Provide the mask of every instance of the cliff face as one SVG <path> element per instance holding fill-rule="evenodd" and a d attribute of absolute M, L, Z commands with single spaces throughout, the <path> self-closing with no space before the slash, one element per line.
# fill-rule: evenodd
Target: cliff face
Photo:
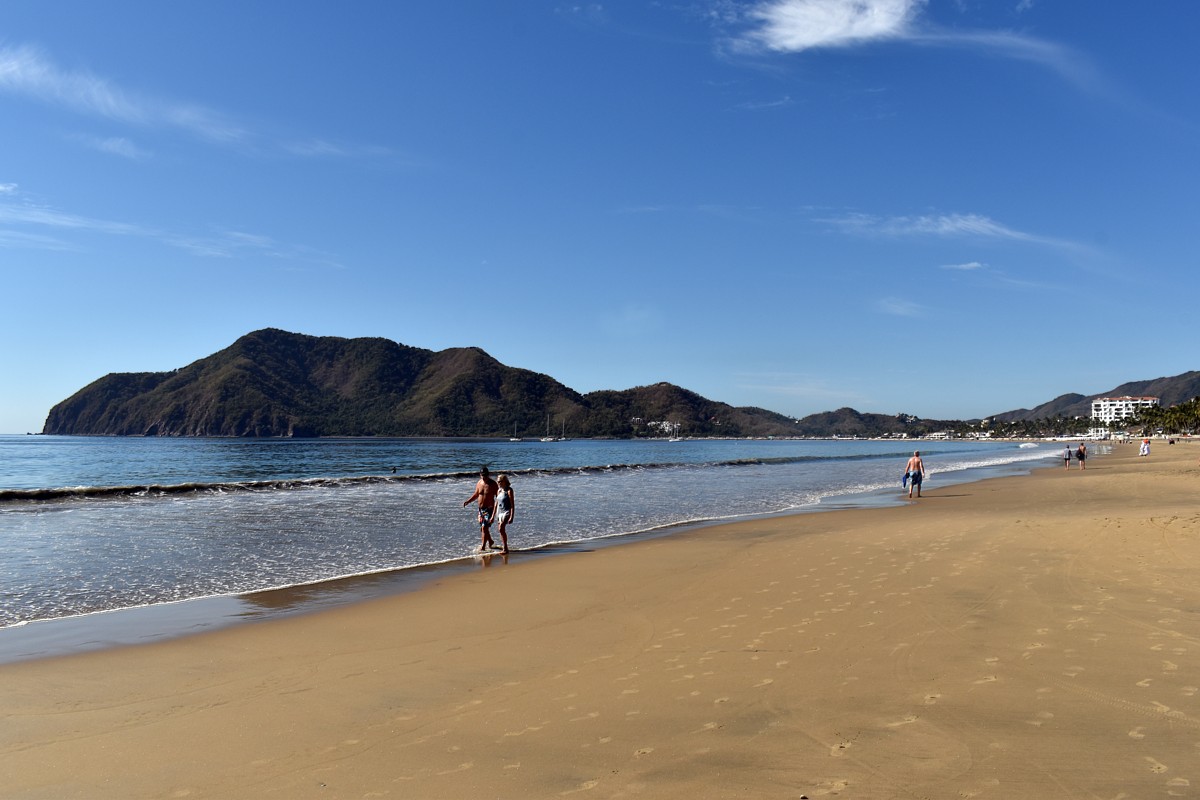
<path fill-rule="evenodd" d="M 548 416 L 556 433 L 565 428 L 570 436 L 627 436 L 649 433 L 634 420 L 675 419 L 687 435 L 794 435 L 791 419 L 758 409 L 736 409 L 668 384 L 583 396 L 547 376 L 501 364 L 479 348 L 456 348 L 437 352 L 405 346 L 382 338 L 315 337 L 269 329 L 248 334 L 226 349 L 169 373 L 111 374 L 96 381 L 52 408 L 43 431 L 47 434 L 104 435 L 273 437 L 290 436 L 481 436 L 542 435 Z"/>

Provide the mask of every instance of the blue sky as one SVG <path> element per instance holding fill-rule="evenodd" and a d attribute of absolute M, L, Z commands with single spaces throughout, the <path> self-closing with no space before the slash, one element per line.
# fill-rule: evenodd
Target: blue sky
<path fill-rule="evenodd" d="M 265 326 L 314 335 L 377 336 L 432 350 L 478 345 L 506 364 L 546 373 L 581 392 L 670 381 L 716 400 L 799 416 L 846 406 L 865 411 L 963 419 L 1036 404 L 1068 391 L 1103 392 L 1122 382 L 1198 370 L 1193 302 L 1200 175 L 1200 53 L 1193 43 L 1200 5 L 1183 0 L 1133 4 L 1030 0 L 699 0 L 584 3 L 545 2 L 58 2 L 7 0 L 0 8 L 0 432 L 39 431 L 51 406 L 108 372 L 161 371 L 183 366 Z"/>

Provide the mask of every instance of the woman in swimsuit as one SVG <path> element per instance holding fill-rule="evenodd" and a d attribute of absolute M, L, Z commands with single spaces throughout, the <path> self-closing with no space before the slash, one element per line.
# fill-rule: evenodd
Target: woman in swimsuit
<path fill-rule="evenodd" d="M 499 532 L 502 542 L 502 553 L 508 553 L 507 525 L 515 519 L 515 494 L 506 475 L 500 475 L 497 479 L 498 489 L 496 504 L 497 520 L 499 524 Z"/>

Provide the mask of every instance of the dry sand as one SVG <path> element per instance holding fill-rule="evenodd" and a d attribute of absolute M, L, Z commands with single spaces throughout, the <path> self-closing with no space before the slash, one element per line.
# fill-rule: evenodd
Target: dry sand
<path fill-rule="evenodd" d="M 745 522 L 563 557 L 499 563 L 416 592 L 310 616 L 244 626 L 164 643 L 0 667 L 0 796 L 7 798 L 628 798 L 1142 798 L 1200 794 L 1200 445 L 1157 446 L 1151 458 L 1138 458 L 1135 445 L 1090 461 L 1086 472 L 1053 468 L 1025 476 L 931 490 L 904 508 L 829 512 Z"/>

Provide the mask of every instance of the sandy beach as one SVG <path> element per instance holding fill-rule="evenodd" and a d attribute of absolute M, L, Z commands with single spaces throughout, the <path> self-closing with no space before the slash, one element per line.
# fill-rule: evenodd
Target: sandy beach
<path fill-rule="evenodd" d="M 1025 476 L 938 489 L 935 472 L 923 499 L 899 508 L 826 512 L 748 521 L 553 558 L 500 560 L 412 593 L 305 616 L 247 625 L 172 641 L 0 667 L 0 774 L 5 798 L 659 798 L 1128 798 L 1200 795 L 1200 446 L 1157 444 L 1148 459 L 1126 444 L 1082 470 L 1053 467 Z"/>

